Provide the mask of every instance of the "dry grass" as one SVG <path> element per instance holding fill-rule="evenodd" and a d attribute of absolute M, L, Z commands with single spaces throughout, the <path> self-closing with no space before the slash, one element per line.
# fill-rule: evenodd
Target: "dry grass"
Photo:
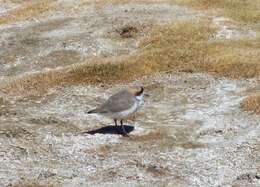
<path fill-rule="evenodd" d="M 243 100 L 243 102 L 241 104 L 241 108 L 246 111 L 251 111 L 257 114 L 260 114 L 260 93 L 259 93 L 257 94 L 256 94 L 252 96 L 250 96 Z"/>
<path fill-rule="evenodd" d="M 95 1 L 93 0 L 80 0 L 79 4 L 75 4 L 70 8 L 74 8 L 79 5 L 81 7 L 86 5 L 95 4 L 96 7 L 103 7 L 109 4 L 125 4 L 130 2 L 133 3 L 156 3 L 171 2 L 183 5 L 191 6 L 195 8 L 202 9 L 215 9 L 222 10 L 223 14 L 234 19 L 234 20 L 241 21 L 247 23 L 255 23 L 253 24 L 259 23 L 260 17 L 260 0 L 254 0 L 256 1 L 248 0 L 195 0 L 197 1 L 191 0 L 135 0 L 131 1 L 127 0 L 106 0 L 108 1 L 100 0 Z M 20 6 L 19 8 L 9 11 L 6 15 L 0 16 L 0 23 L 8 23 L 17 21 L 33 17 L 41 14 L 53 8 L 53 1 L 47 0 L 36 1 L 36 3 L 33 1 L 27 1 Z M 60 6 L 63 7 L 62 3 Z"/>
<path fill-rule="evenodd" d="M 146 134 L 142 135 L 138 135 L 130 136 L 127 141 L 142 143 L 142 145 L 147 144 L 152 145 L 154 144 L 159 145 L 160 149 L 167 149 L 172 147 L 172 146 L 176 147 L 180 147 L 186 149 L 193 149 L 204 148 L 207 146 L 204 144 L 192 142 L 187 142 L 186 139 L 187 141 L 189 137 L 188 135 L 184 142 L 179 142 L 178 137 L 176 140 L 174 137 L 170 136 L 168 131 L 166 130 L 168 129 L 164 129 L 160 128 L 162 129 L 157 129 Z M 182 135 L 180 136 L 184 136 L 186 135 Z"/>
<path fill-rule="evenodd" d="M 7 185 L 7 186 L 14 187 L 55 187 L 52 185 L 47 185 L 41 184 L 37 182 L 33 181 L 29 181 L 25 180 L 27 181 L 21 181 L 14 184 Z"/>
<path fill-rule="evenodd" d="M 111 79 L 116 80 L 121 79 L 126 80 L 130 78 L 142 75 L 146 75 L 157 72 L 172 71 L 184 71 L 191 68 L 193 63 L 203 63 L 205 59 L 205 55 L 207 54 L 207 49 L 205 45 L 213 31 L 212 29 L 207 27 L 204 23 L 198 23 L 198 25 L 191 25 L 191 23 L 179 23 L 174 25 L 166 25 L 161 27 L 157 27 L 152 31 L 150 39 L 142 43 L 138 53 L 132 56 L 124 56 L 116 59 L 110 59 L 108 63 L 102 63 L 97 65 L 93 73 L 94 74 L 100 77 L 100 80 L 105 80 L 102 78 Z M 84 65 L 76 69 L 77 72 L 87 74 L 81 71 L 85 69 Z"/>
<path fill-rule="evenodd" d="M 226 16 L 230 17 L 235 20 L 237 21 L 241 21 L 245 23 L 252 23 L 254 24 L 259 23 L 260 17 L 260 0 L 168 0 L 171 2 L 188 5 L 189 6 L 200 9 L 214 9 L 212 10 L 220 9 L 222 13 Z"/>
<path fill-rule="evenodd" d="M 163 138 L 167 138 L 169 136 L 166 131 L 161 130 L 158 130 L 150 132 L 148 134 L 142 135 L 134 135 L 132 138 L 131 135 L 128 141 L 138 142 L 147 143 L 152 143 L 157 142 L 163 139 Z"/>
<path fill-rule="evenodd" d="M 160 129 L 156 129 L 146 134 L 140 135 L 134 135 L 129 137 L 126 141 L 136 143 L 143 146 L 143 145 L 147 145 L 142 149 L 149 149 L 150 152 L 154 147 L 158 152 L 158 146 L 161 151 L 167 149 L 174 147 L 179 146 L 175 138 L 171 136 L 167 130 L 168 129 L 161 128 Z M 156 147 L 153 145 L 157 145 Z"/>
<path fill-rule="evenodd" d="M 219 42 L 209 45 L 208 58 L 208 62 L 205 71 L 209 72 L 213 72 L 220 75 L 233 78 L 237 78 L 241 77 L 248 78 L 258 77 L 260 74 L 260 60 L 259 62 L 260 56 L 260 38 L 252 40 L 239 40 L 235 41 Z"/>
<path fill-rule="evenodd" d="M 125 81 L 133 80 L 134 78 L 160 71 L 165 71 L 171 69 L 179 70 L 182 66 L 184 69 L 190 68 L 190 64 L 193 62 L 198 61 L 198 63 L 203 60 L 206 52 L 203 46 L 203 42 L 209 38 L 208 29 L 200 24 L 193 26 L 189 23 L 181 23 L 176 25 L 156 28 L 152 33 L 153 37 L 150 41 L 146 41 L 141 48 L 139 53 L 132 56 L 123 56 L 115 58 L 97 59 L 73 66 L 67 67 L 61 70 L 55 70 L 43 73 L 38 73 L 23 77 L 13 81 L 2 89 L 7 92 L 26 92 L 34 91 L 39 92 L 54 86 L 63 84 L 86 83 L 100 83 L 98 82 L 112 83 L 124 80 Z"/>
<path fill-rule="evenodd" d="M 111 58 L 88 60 L 88 62 L 71 66 L 58 70 L 54 70 L 43 73 L 38 73 L 17 79 L 6 85 L 0 89 L 4 90 L 9 93 L 32 93 L 33 90 L 36 93 L 43 92 L 49 88 L 54 86 L 66 84 L 93 83 L 108 83 L 125 82 L 133 80 L 138 77 L 151 74 L 158 72 L 207 72 L 223 76 L 234 78 L 246 77 L 247 78 L 260 76 L 260 47 L 259 39 L 253 40 L 246 40 L 222 42 L 208 42 L 215 30 L 209 27 L 209 22 L 201 22 L 196 24 L 188 22 L 171 25 L 167 25 L 154 28 L 152 32 L 149 40 L 143 41 L 138 52 L 130 56 L 123 56 Z"/>
<path fill-rule="evenodd" d="M 43 13 L 48 11 L 53 8 L 53 5 L 51 1 L 49 0 L 43 0 L 36 2 L 36 3 L 32 1 L 28 1 L 24 3 L 19 7 L 13 10 L 11 10 L 4 15 L 0 16 L 0 24 L 12 23 L 13 22 L 19 21 L 37 16 Z"/>

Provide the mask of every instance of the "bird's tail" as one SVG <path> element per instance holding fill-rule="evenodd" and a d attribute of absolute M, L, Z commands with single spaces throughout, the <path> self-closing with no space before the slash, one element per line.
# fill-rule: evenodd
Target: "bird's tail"
<path fill-rule="evenodd" d="M 88 110 L 87 114 L 91 114 L 99 112 L 96 110 L 98 109 L 94 109 L 89 111 Z"/>

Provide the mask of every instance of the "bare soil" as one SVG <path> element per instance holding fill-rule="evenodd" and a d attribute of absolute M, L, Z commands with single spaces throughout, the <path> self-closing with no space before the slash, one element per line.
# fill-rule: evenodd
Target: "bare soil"
<path fill-rule="evenodd" d="M 0 90 L 0 186 L 200 186 L 260 186 L 260 116 L 250 111 L 246 112 L 241 109 L 241 102 L 247 97 L 259 92 L 260 84 L 259 77 L 249 78 L 231 79 L 205 73 L 183 73 L 160 72 L 149 76 L 145 76 L 127 83 L 105 84 L 75 84 L 54 86 L 40 94 L 14 95 L 3 89 Z M 64 0 L 43 2 L 48 8 L 41 8 L 39 12 L 23 15 L 14 13 L 21 8 L 32 7 L 31 0 L 24 5 L 22 1 L 0 0 L 0 20 L 6 19 L 0 26 L 0 89 L 4 85 L 31 75 L 60 69 L 97 59 L 124 57 L 138 52 L 140 42 L 149 37 L 151 29 L 155 26 L 175 23 L 182 21 L 192 21 L 195 25 L 202 18 L 208 18 L 217 31 L 210 41 L 227 41 L 248 38 L 255 39 L 259 33 L 249 28 L 234 24 L 227 18 L 204 12 L 162 1 L 138 1 L 119 3 L 112 1 L 108 3 L 89 1 L 75 1 Z M 145 102 L 140 111 L 124 124 L 131 137 L 122 137 L 114 128 L 112 120 L 96 115 L 87 115 L 86 112 L 102 102 L 112 94 L 122 88 L 143 85 L 150 97 L 145 98 Z M 7 19 L 11 15 L 16 15 L 15 19 Z M 37 1 L 42 6 L 42 1 Z"/>

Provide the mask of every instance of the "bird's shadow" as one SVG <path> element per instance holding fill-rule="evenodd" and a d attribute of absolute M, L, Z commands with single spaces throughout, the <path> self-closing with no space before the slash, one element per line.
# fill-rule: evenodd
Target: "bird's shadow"
<path fill-rule="evenodd" d="M 118 127 L 111 125 L 107 125 L 109 126 L 102 127 L 94 130 L 83 132 L 85 134 L 92 134 L 90 135 L 99 134 L 121 134 L 119 135 L 123 134 L 123 132 L 121 126 L 116 126 Z M 134 126 L 124 125 L 125 130 L 127 133 L 127 134 L 133 131 L 134 130 Z"/>

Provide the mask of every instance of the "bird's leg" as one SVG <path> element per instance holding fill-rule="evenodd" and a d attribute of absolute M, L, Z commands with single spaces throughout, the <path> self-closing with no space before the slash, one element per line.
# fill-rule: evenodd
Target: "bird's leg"
<path fill-rule="evenodd" d="M 118 128 L 117 121 L 118 120 L 114 119 L 115 127 L 117 132 L 120 133 Z"/>
<path fill-rule="evenodd" d="M 123 120 L 120 120 L 121 127 L 123 131 L 123 136 L 128 136 L 123 124 Z"/>

